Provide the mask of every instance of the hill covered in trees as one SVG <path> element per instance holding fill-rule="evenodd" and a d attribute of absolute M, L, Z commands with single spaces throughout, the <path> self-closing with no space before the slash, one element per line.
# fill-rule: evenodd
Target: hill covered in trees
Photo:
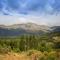
<path fill-rule="evenodd" d="M 52 58 L 51 55 L 49 59 L 53 60 L 54 59 L 55 60 L 60 58 L 59 55 L 60 57 L 59 53 L 60 55 L 60 31 L 59 33 L 57 32 L 50 32 L 52 33 L 48 33 L 41 35 L 38 34 L 38 35 L 31 34 L 33 35 L 29 34 L 26 34 L 18 36 L 16 36 L 12 37 L 14 36 L 10 37 L 11 36 L 7 37 L 6 36 L 4 37 L 0 37 L 0 53 L 4 53 L 2 54 L 7 53 L 12 51 L 17 52 L 26 52 L 30 50 L 36 50 L 42 52 L 42 53 L 46 52 L 50 53 L 51 52 L 56 52 L 56 56 L 57 55 L 56 57 L 54 54 Z M 32 51 L 28 53 L 30 54 L 27 55 L 33 54 L 33 52 Z M 44 58 L 45 58 L 45 57 L 44 56 Z"/>
<path fill-rule="evenodd" d="M 11 50 L 15 50 L 18 49 L 17 51 L 26 51 L 31 49 L 39 50 L 39 51 L 50 51 L 52 49 L 58 48 L 59 49 L 60 48 L 60 33 L 54 32 L 54 33 L 47 33 L 43 35 L 31 35 L 31 34 L 24 34 L 25 35 L 15 36 L 13 37 L 13 36 L 12 37 L 0 37 L 0 46 L 2 46 L 2 47 L 10 48 Z M 57 44 L 57 45 L 56 44 Z M 56 46 L 55 46 L 56 45 Z"/>

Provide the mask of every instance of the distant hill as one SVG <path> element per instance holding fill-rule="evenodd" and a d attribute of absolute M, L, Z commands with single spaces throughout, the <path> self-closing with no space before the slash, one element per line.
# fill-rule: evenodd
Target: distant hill
<path fill-rule="evenodd" d="M 27 23 L 25 24 L 16 24 L 8 26 L 0 25 L 0 36 L 15 36 L 23 34 L 42 34 L 50 32 L 59 31 L 60 33 L 60 26 L 57 26 L 51 27 L 43 25 L 39 25 L 32 23 Z"/>
<path fill-rule="evenodd" d="M 50 28 L 53 29 L 53 32 L 60 32 L 60 26 L 55 26 Z"/>

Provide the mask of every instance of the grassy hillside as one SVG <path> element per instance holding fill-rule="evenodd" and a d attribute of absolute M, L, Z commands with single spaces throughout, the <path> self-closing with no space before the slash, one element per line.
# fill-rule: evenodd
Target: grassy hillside
<path fill-rule="evenodd" d="M 26 52 L 27 56 L 30 56 L 34 54 L 34 56 L 37 51 L 39 51 L 42 55 L 40 55 L 38 56 L 39 60 L 59 60 L 60 57 L 60 33 L 57 32 L 54 32 L 54 33 L 44 34 L 44 35 L 30 35 L 30 34 L 24 34 L 25 35 L 15 36 L 15 37 L 0 37 L 0 54 L 8 54 L 10 52 L 22 53 L 22 52 Z M 42 56 L 41 58 L 40 56 Z M 35 50 L 36 50 L 36 51 Z M 34 52 L 35 51 L 35 52 Z M 36 55 L 37 56 L 37 55 Z M 43 56 L 42 56 L 43 55 Z M 36 60 L 37 60 L 37 59 Z"/>

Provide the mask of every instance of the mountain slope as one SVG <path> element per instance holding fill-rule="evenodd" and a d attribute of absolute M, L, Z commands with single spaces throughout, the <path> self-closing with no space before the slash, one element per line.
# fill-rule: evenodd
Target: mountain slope
<path fill-rule="evenodd" d="M 60 32 L 60 26 L 56 26 L 52 27 L 53 31 L 54 32 Z"/>
<path fill-rule="evenodd" d="M 59 30 L 58 27 L 59 26 L 53 27 L 51 27 L 43 25 L 39 25 L 32 23 L 28 23 L 24 24 L 17 24 L 9 26 L 0 25 L 0 36 L 15 36 L 23 34 L 42 34 L 50 32 L 55 31 L 57 30 L 58 32 L 58 29 L 60 32 L 60 29 Z M 59 27 L 60 28 L 60 25 Z"/>
<path fill-rule="evenodd" d="M 41 31 L 39 30 L 46 32 L 51 29 L 50 28 L 50 27 L 43 25 L 39 25 L 32 23 L 27 23 L 25 24 L 17 24 L 9 26 L 4 27 L 10 29 L 22 29 L 32 31 Z"/>

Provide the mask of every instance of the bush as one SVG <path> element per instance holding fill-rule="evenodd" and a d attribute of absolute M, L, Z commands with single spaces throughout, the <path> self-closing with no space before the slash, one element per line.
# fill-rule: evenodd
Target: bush
<path fill-rule="evenodd" d="M 8 52 L 12 52 L 7 48 L 0 48 L 0 54 L 7 54 Z"/>

